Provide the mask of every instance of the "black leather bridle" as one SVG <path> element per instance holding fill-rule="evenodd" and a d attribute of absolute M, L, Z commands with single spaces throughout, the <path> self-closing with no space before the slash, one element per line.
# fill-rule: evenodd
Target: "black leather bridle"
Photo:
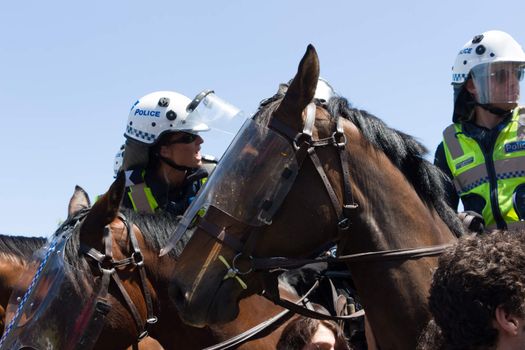
<path fill-rule="evenodd" d="M 81 251 L 86 255 L 96 261 L 98 268 L 102 275 L 102 287 L 107 292 L 111 280 L 114 281 L 126 303 L 135 321 L 138 331 L 137 342 L 141 340 L 148 335 L 148 327 L 157 322 L 157 318 L 154 314 L 151 294 L 147 286 L 147 280 L 144 262 L 144 258 L 140 250 L 138 242 L 132 225 L 122 213 L 119 213 L 118 218 L 123 222 L 128 234 L 132 250 L 131 256 L 121 260 L 114 260 L 112 252 L 112 232 L 109 224 L 104 227 L 104 233 L 103 237 L 104 247 L 104 254 L 94 248 L 81 244 Z M 141 283 L 141 287 L 147 310 L 147 318 L 143 321 L 137 308 L 130 297 L 124 286 L 118 274 L 117 268 L 128 266 L 137 267 Z"/>
<path fill-rule="evenodd" d="M 347 139 L 343 127 L 343 117 L 336 116 L 336 129 L 331 136 L 323 139 L 313 140 L 312 131 L 315 121 L 316 105 L 313 101 L 306 108 L 306 116 L 305 125 L 302 131 L 298 132 L 276 118 L 272 118 L 267 127 L 285 137 L 293 146 L 298 165 L 300 170 L 307 156 L 311 160 L 325 187 L 337 217 L 337 228 L 340 234 L 349 231 L 351 223 L 351 213 L 359 207 L 353 197 L 350 180 L 350 171 L 348 167 L 348 154 L 346 150 Z M 445 244 L 427 247 L 387 250 L 361 253 L 335 257 L 328 256 L 320 258 L 257 257 L 252 256 L 258 237 L 257 228 L 253 229 L 246 239 L 242 241 L 228 232 L 225 227 L 220 227 L 202 217 L 198 217 L 197 226 L 225 245 L 237 252 L 230 265 L 223 261 L 227 268 L 226 278 L 236 278 L 244 289 L 245 285 L 240 278 L 255 271 L 271 272 L 277 270 L 298 268 L 310 263 L 325 262 L 354 262 L 403 259 L 414 259 L 439 255 L 451 244 Z M 317 154 L 316 150 L 322 147 L 333 147 L 338 152 L 343 178 L 343 203 L 340 203 Z M 264 295 L 278 305 L 289 308 L 298 313 L 302 313 L 297 307 L 275 295 L 276 287 L 275 282 Z M 237 265 L 240 260 L 248 261 L 250 267 L 243 270 Z M 311 317 L 326 318 L 326 315 L 309 312 L 304 315 Z M 288 169 L 284 169 L 282 176 L 286 178 Z"/>

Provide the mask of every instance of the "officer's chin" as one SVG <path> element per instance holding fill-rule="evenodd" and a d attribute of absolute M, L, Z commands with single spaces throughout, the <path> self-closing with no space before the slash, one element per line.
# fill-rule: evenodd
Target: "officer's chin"
<path fill-rule="evenodd" d="M 515 102 L 511 102 L 513 103 L 493 103 L 491 104 L 492 106 L 502 110 L 509 111 L 510 111 L 517 107 L 519 103 Z"/>

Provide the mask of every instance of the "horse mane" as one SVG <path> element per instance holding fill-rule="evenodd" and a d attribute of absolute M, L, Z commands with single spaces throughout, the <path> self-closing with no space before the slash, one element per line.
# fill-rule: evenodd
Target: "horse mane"
<path fill-rule="evenodd" d="M 146 242 L 153 250 L 158 251 L 166 245 L 174 232 L 180 218 L 166 211 L 160 210 L 153 214 L 145 213 L 138 213 L 131 209 L 121 208 L 122 213 L 141 230 Z M 170 253 L 173 257 L 180 255 L 190 236 L 185 234 Z"/>
<path fill-rule="evenodd" d="M 425 146 L 411 136 L 395 129 L 389 127 L 379 118 L 364 110 L 353 108 L 346 98 L 337 96 L 331 98 L 327 103 L 314 99 L 315 104 L 324 106 L 329 113 L 331 117 L 340 116 L 352 122 L 361 132 L 367 141 L 374 147 L 383 152 L 402 173 L 425 204 L 434 208 L 438 214 L 451 230 L 458 236 L 463 233 L 463 228 L 454 210 L 448 206 L 445 200 L 444 186 L 446 179 L 442 171 L 424 158 L 428 151 Z M 267 125 L 273 112 L 275 111 L 286 92 L 288 85 L 280 84 L 278 92 L 272 97 L 261 101 L 258 111 L 254 114 L 253 118 L 263 125 Z"/>
<path fill-rule="evenodd" d="M 4 257 L 12 259 L 16 259 L 21 262 L 26 262 L 30 260 L 34 252 L 41 248 L 45 244 L 47 240 L 42 237 L 30 237 L 18 236 L 0 235 L 0 255 Z"/>
<path fill-rule="evenodd" d="M 145 243 L 151 248 L 158 251 L 168 242 L 178 223 L 179 217 L 164 211 L 159 211 L 153 214 L 147 213 L 138 213 L 131 209 L 121 207 L 120 211 L 128 220 L 130 224 L 135 224 L 140 230 L 144 238 Z M 85 259 L 78 259 L 80 249 L 80 245 L 79 235 L 80 225 L 78 225 L 73 233 L 66 246 L 65 253 L 69 263 L 77 269 L 86 271 L 89 267 L 85 262 Z M 65 231 L 76 222 L 83 219 L 89 212 L 90 208 L 83 210 L 62 224 L 55 234 Z M 189 235 L 185 235 L 172 251 L 168 255 L 175 257 L 182 252 L 183 247 L 189 239 Z"/>

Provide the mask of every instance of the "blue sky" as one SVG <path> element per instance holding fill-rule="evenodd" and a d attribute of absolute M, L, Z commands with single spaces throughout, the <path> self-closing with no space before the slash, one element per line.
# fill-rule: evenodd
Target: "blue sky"
<path fill-rule="evenodd" d="M 1 127 L 0 150 L 0 234 L 48 236 L 66 215 L 68 201 L 76 184 L 81 185 L 93 197 L 106 191 L 113 179 L 113 158 L 122 141 L 128 111 L 138 97 L 157 90 L 174 90 L 192 97 L 204 89 L 214 89 L 218 95 L 250 113 L 254 111 L 259 101 L 275 92 L 279 83 L 287 81 L 295 74 L 298 63 L 309 43 L 316 47 L 321 63 L 321 75 L 357 107 L 365 109 L 384 120 L 391 126 L 415 136 L 429 148 L 432 155 L 441 138 L 441 132 L 450 122 L 452 109 L 451 68 L 457 52 L 474 35 L 493 28 L 506 31 L 525 46 L 525 32 L 522 18 L 525 6 L 523 1 L 393 1 L 309 1 L 266 0 L 262 2 L 234 0 L 230 1 L 46 1 L 4 2 L 0 16 L 0 123 Z M 203 151 L 214 155 L 214 142 L 204 142 Z"/>

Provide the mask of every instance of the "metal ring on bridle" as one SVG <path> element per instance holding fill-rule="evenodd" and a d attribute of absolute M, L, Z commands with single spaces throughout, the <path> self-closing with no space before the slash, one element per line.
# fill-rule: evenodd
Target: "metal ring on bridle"
<path fill-rule="evenodd" d="M 248 270 L 243 272 L 236 267 L 236 265 L 237 259 L 243 255 L 243 253 L 239 253 L 233 258 L 232 263 L 232 267 L 231 267 L 235 272 L 238 275 L 246 275 L 252 272 L 253 272 L 253 258 L 250 254 L 250 256 L 248 256 L 248 262 L 249 260 L 251 266 L 250 267 Z"/>
<path fill-rule="evenodd" d="M 104 263 L 99 261 L 97 262 L 99 270 L 103 273 L 105 271 L 110 272 L 108 273 L 112 274 L 116 271 L 115 270 L 113 263 L 110 261 L 109 260 L 107 264 L 104 261 Z"/>
<path fill-rule="evenodd" d="M 305 133 L 298 133 L 294 139 L 293 142 L 293 146 L 296 152 L 297 151 L 300 149 L 300 145 L 301 141 L 303 141 L 308 144 L 310 144 L 312 140 L 312 137 L 309 135 Z"/>
<path fill-rule="evenodd" d="M 131 257 L 134 265 L 139 266 L 145 265 L 144 264 L 144 258 L 141 252 L 136 252 L 138 251 L 131 253 Z"/>
<path fill-rule="evenodd" d="M 332 134 L 333 144 L 336 147 L 341 149 L 345 147 L 347 143 L 347 139 L 345 134 L 340 132 L 337 132 L 337 131 Z"/>

